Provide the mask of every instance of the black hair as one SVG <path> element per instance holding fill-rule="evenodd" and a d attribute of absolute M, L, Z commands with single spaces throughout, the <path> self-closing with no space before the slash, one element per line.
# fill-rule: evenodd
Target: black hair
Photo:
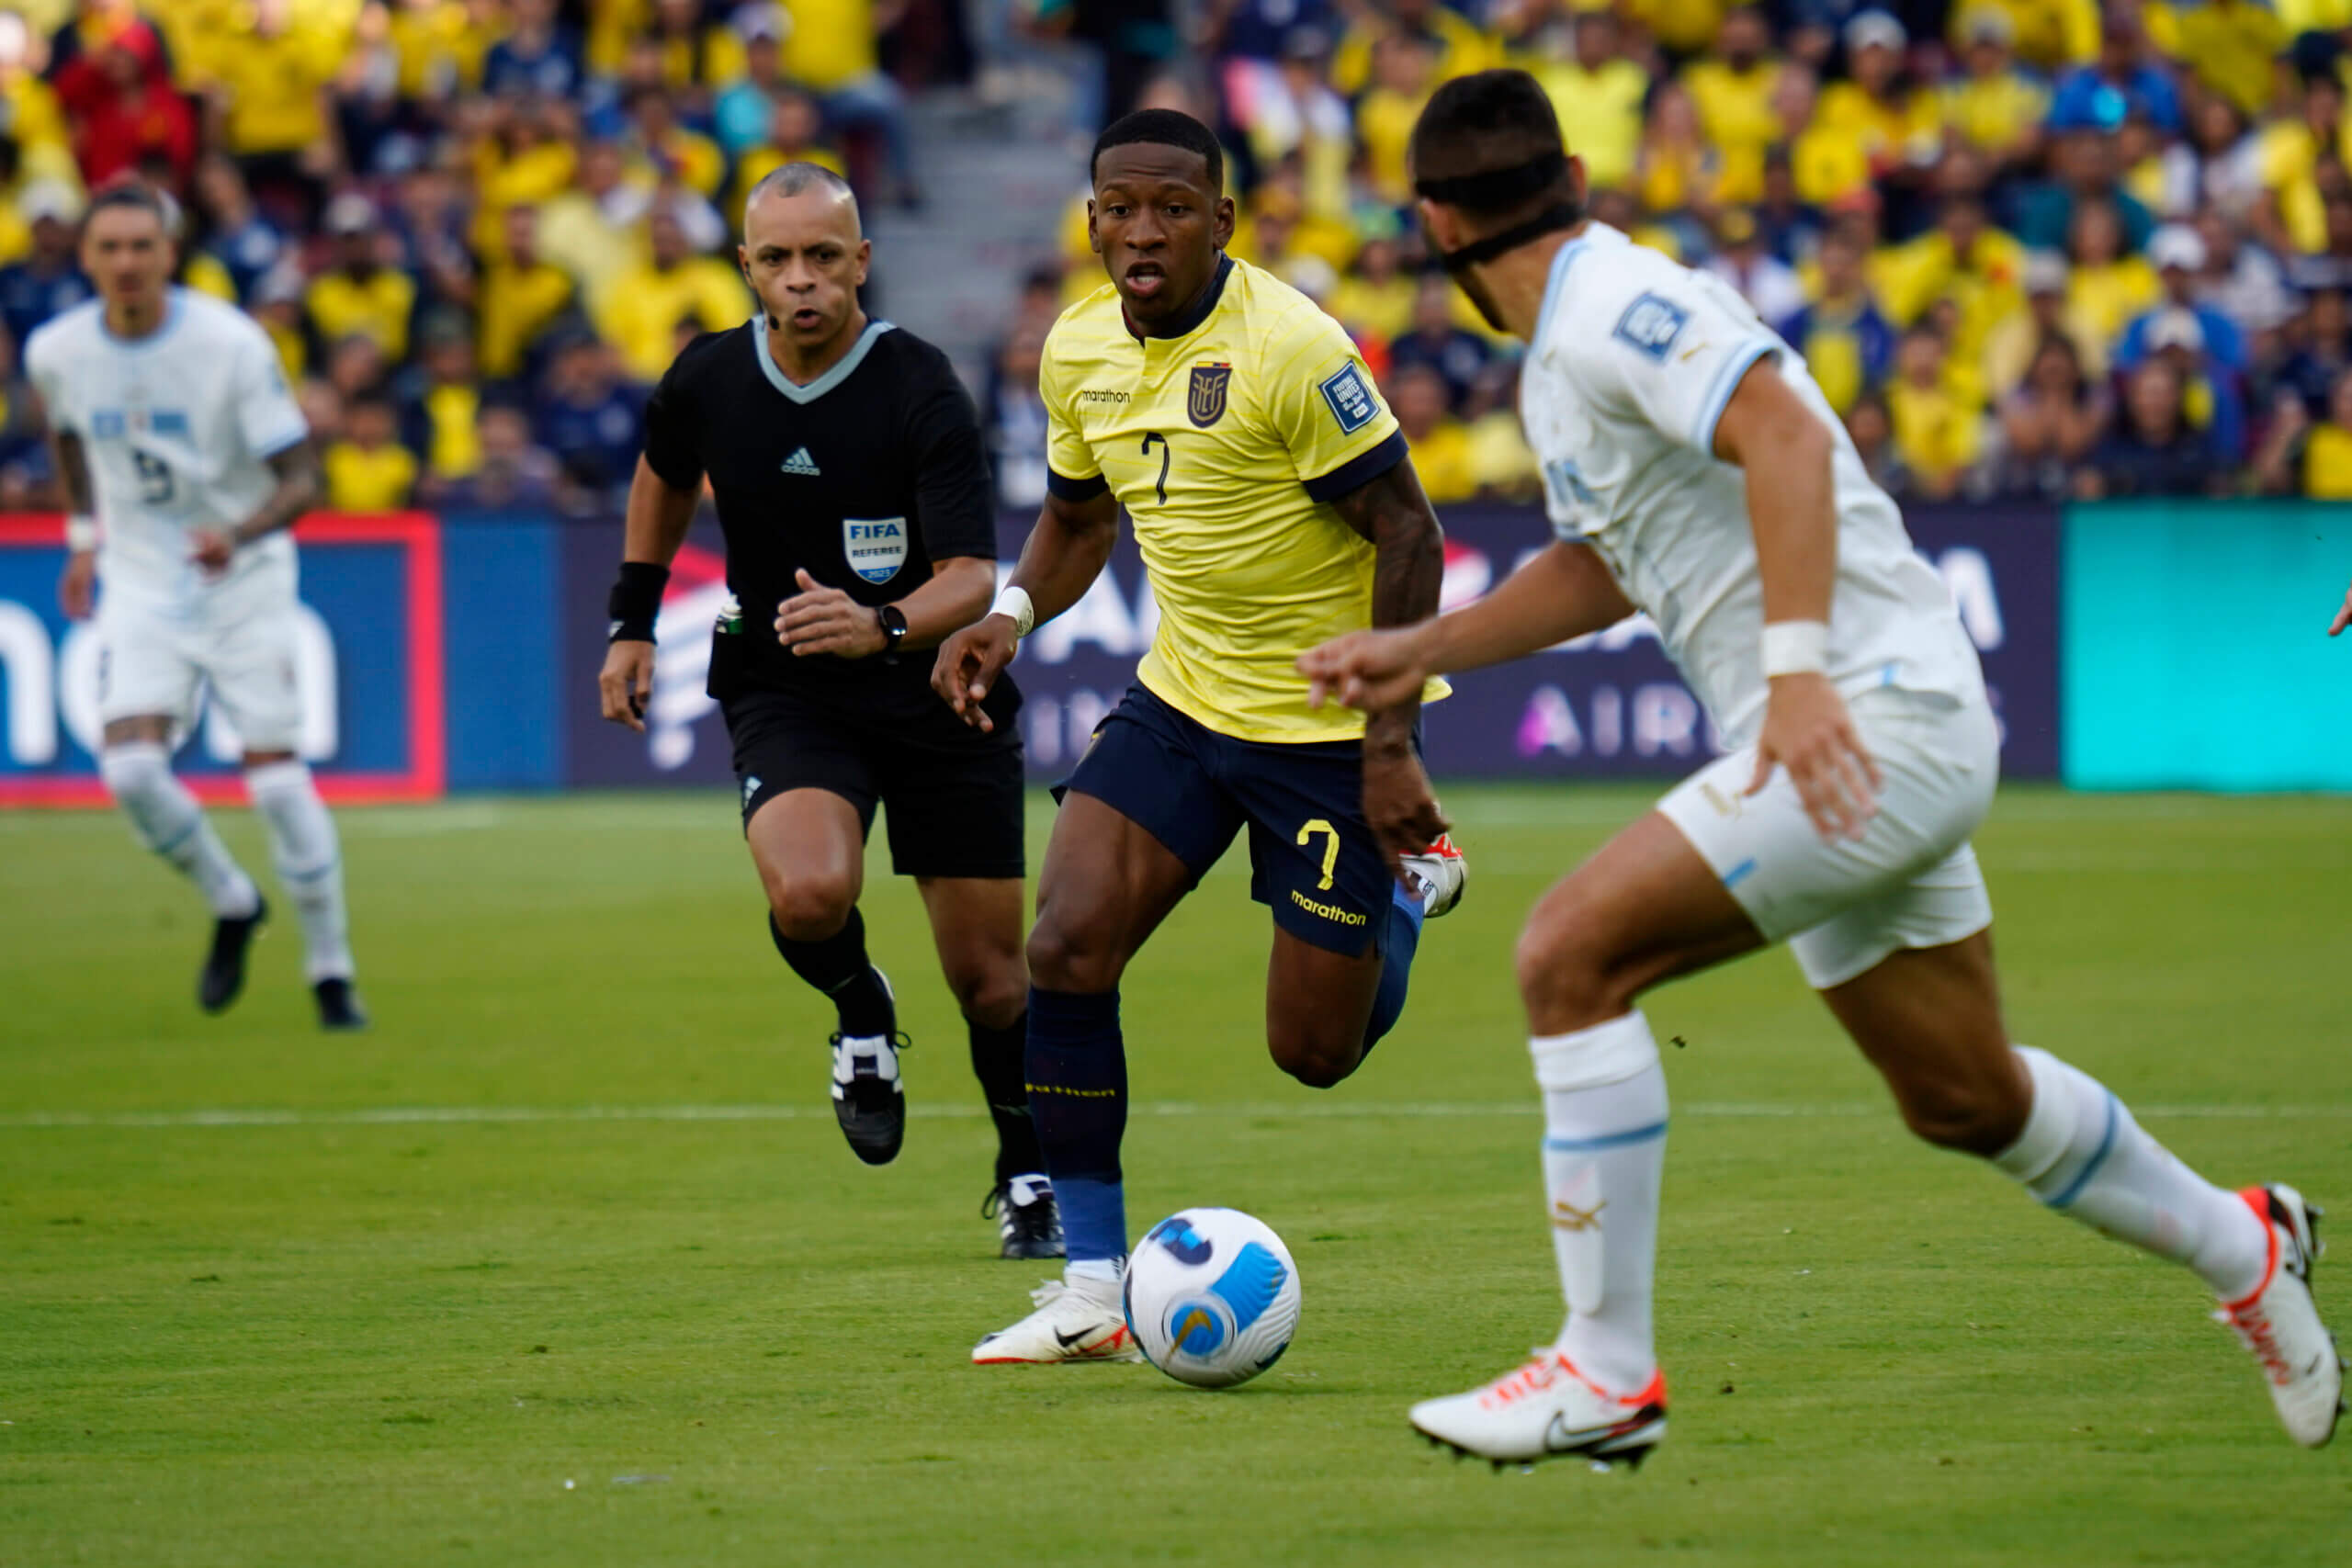
<path fill-rule="evenodd" d="M 125 209 L 150 213 L 157 219 L 167 238 L 175 237 L 178 220 L 177 204 L 155 187 L 137 180 L 125 180 L 96 192 L 90 200 L 85 218 L 85 223 L 102 210 L 112 209 Z"/>
<path fill-rule="evenodd" d="M 1541 85 L 1529 73 L 1498 68 L 1460 76 L 1440 86 L 1420 113 L 1408 141 L 1408 159 L 1417 182 L 1441 181 L 1453 189 L 1469 188 L 1461 200 L 1442 197 L 1481 223 L 1498 223 L 1523 216 L 1523 211 L 1566 198 L 1569 188 L 1565 167 L 1544 189 L 1514 192 L 1499 186 L 1491 201 L 1476 195 L 1475 176 L 1537 165 L 1564 156 L 1566 150 L 1555 110 Z"/>
<path fill-rule="evenodd" d="M 1211 188 L 1222 193 L 1224 164 L 1223 152 L 1214 133 L 1199 120 L 1179 111 L 1162 108 L 1147 108 L 1129 113 L 1106 127 L 1098 137 L 1090 158 L 1090 183 L 1094 180 L 1101 155 L 1107 150 L 1123 145 L 1151 144 L 1167 146 L 1199 154 L 1204 162 Z"/>

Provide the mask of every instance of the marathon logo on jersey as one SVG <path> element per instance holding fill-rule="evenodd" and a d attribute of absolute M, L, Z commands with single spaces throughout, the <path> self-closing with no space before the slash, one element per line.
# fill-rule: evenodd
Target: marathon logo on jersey
<path fill-rule="evenodd" d="M 1655 293 L 1644 293 L 1630 305 L 1614 327 L 1614 335 L 1657 361 L 1662 362 L 1690 318 L 1686 309 Z"/>
<path fill-rule="evenodd" d="M 1319 389 L 1344 434 L 1352 434 L 1372 423 L 1379 413 L 1379 405 L 1371 391 L 1358 365 L 1351 361 L 1320 383 Z"/>
<path fill-rule="evenodd" d="M 1192 367 L 1187 413 L 1195 427 L 1205 429 L 1215 425 L 1226 412 L 1232 367 L 1229 363 L 1216 363 Z"/>
<path fill-rule="evenodd" d="M 888 581 L 904 565 L 908 551 L 908 530 L 905 517 L 876 520 L 842 519 L 844 553 L 849 565 L 866 582 L 877 584 Z"/>

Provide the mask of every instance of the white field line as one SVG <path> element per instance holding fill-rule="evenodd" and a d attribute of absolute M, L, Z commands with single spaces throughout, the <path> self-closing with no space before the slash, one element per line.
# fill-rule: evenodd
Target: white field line
<path fill-rule="evenodd" d="M 78 1129 L 249 1128 L 625 1122 L 767 1122 L 821 1119 L 831 1115 L 826 1105 L 775 1104 L 684 1105 L 425 1106 L 301 1110 L 219 1108 L 135 1111 L 0 1111 L 0 1130 Z M 1136 1117 L 1181 1118 L 1351 1120 L 1453 1118 L 1533 1118 L 1539 1110 L 1532 1098 L 1527 1102 L 1336 1102 L 1314 1104 L 1142 1102 L 1129 1108 Z M 1675 1106 L 1677 1117 L 1739 1119 L 1894 1118 L 1892 1107 L 1875 1102 L 1795 1103 L 1699 1101 Z M 2140 1117 L 2222 1120 L 2352 1120 L 2352 1104 L 2330 1103 L 2298 1105 L 2196 1103 L 2134 1105 Z M 915 1105 L 909 1114 L 922 1119 L 978 1119 L 982 1109 L 965 1105 Z"/>

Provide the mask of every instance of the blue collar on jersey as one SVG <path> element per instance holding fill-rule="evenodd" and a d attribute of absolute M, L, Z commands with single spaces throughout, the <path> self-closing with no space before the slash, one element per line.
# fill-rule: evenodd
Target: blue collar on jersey
<path fill-rule="evenodd" d="M 1139 338 L 1174 339 L 1187 335 L 1205 321 L 1219 301 L 1234 264 L 1231 257 L 1221 255 L 1217 268 L 1196 299 L 1167 324 L 1164 329 L 1148 333 L 1137 330 L 1136 324 L 1122 307 L 1123 318 L 1131 335 Z"/>
<path fill-rule="evenodd" d="M 843 357 L 819 377 L 805 385 L 792 382 L 775 363 L 765 328 L 764 312 L 753 314 L 750 325 L 759 367 L 774 388 L 793 402 L 803 405 L 815 401 L 846 380 L 859 367 L 877 339 L 894 329 L 893 323 L 877 318 L 869 319 L 868 324 Z"/>

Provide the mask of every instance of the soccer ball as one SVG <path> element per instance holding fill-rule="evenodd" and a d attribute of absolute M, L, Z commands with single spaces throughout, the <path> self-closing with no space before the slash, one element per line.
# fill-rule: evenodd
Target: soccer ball
<path fill-rule="evenodd" d="M 1176 1380 L 1203 1388 L 1230 1387 L 1253 1378 L 1281 1358 L 1294 1336 L 1303 1303 L 1296 1269 L 1283 1241 L 1268 1225 L 1245 1213 L 1227 1208 L 1193 1208 L 1170 1216 L 1148 1231 L 1129 1258 L 1125 1280 L 1125 1314 L 1133 1337 L 1151 1363 Z"/>

